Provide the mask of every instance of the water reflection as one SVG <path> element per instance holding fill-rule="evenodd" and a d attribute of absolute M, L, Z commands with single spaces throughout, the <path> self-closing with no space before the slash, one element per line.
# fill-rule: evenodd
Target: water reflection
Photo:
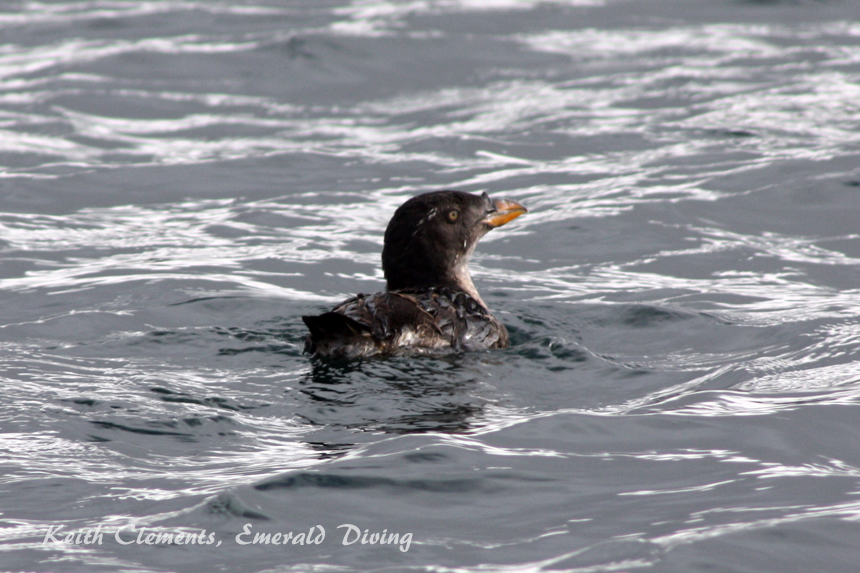
<path fill-rule="evenodd" d="M 480 423 L 486 402 L 477 392 L 481 375 L 477 369 L 481 366 L 473 357 L 454 356 L 445 358 L 421 358 L 332 362 L 314 359 L 310 371 L 300 380 L 298 389 L 305 402 L 298 411 L 299 418 L 310 424 L 330 428 L 342 427 L 355 430 L 395 433 L 434 432 L 462 432 Z"/>

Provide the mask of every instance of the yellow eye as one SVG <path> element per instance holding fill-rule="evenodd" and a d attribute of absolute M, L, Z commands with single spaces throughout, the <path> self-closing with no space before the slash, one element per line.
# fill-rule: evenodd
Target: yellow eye
<path fill-rule="evenodd" d="M 453 223 L 457 221 L 460 213 L 456 210 L 452 210 L 447 213 L 447 217 L 449 221 L 449 222 Z"/>

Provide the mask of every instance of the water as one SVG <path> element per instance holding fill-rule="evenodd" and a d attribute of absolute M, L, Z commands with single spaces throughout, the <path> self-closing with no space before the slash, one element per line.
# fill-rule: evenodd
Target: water
<path fill-rule="evenodd" d="M 436 0 L 423 2 L 94 0 L 85 2 L 7 2 L 0 10 L 0 349 L 2 353 L 0 563 L 9 571 L 751 571 L 851 571 L 860 558 L 860 427 L 860 291 L 860 29 L 857 6 L 850 1 L 510 0 Z M 417 192 L 451 187 L 521 200 L 531 212 L 483 239 L 471 266 L 482 297 L 511 330 L 513 346 L 506 351 L 330 364 L 304 358 L 302 314 L 321 312 L 353 293 L 381 289 L 380 254 L 383 228 L 396 206 Z"/>

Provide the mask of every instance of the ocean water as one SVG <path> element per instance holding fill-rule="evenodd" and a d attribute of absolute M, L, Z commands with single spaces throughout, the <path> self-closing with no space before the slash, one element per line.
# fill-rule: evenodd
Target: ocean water
<path fill-rule="evenodd" d="M 49 572 L 348 571 L 519 572 L 806 572 L 857 571 L 860 553 L 860 9 L 850 0 L 391 0 L 146 0 L 7 1 L 0 8 L 0 570 Z M 477 288 L 511 332 L 511 349 L 446 356 L 327 363 L 303 357 L 303 314 L 322 312 L 351 294 L 383 289 L 379 258 L 385 225 L 398 204 L 418 193 L 445 188 L 514 198 L 531 211 L 483 239 L 471 264 Z"/>

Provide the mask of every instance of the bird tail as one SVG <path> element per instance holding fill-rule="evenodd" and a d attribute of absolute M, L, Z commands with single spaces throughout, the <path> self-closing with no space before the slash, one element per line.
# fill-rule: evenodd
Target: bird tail
<path fill-rule="evenodd" d="M 323 314 L 315 316 L 302 316 L 302 319 L 309 329 L 313 338 L 324 337 L 332 338 L 361 336 L 371 331 L 368 327 L 345 315 L 334 312 L 327 312 Z"/>
<path fill-rule="evenodd" d="M 334 312 L 329 312 L 316 316 L 301 316 L 311 333 L 306 340 L 304 352 L 313 356 L 323 356 L 348 358 L 354 354 L 360 356 L 370 342 L 370 328 L 345 315 Z"/>

